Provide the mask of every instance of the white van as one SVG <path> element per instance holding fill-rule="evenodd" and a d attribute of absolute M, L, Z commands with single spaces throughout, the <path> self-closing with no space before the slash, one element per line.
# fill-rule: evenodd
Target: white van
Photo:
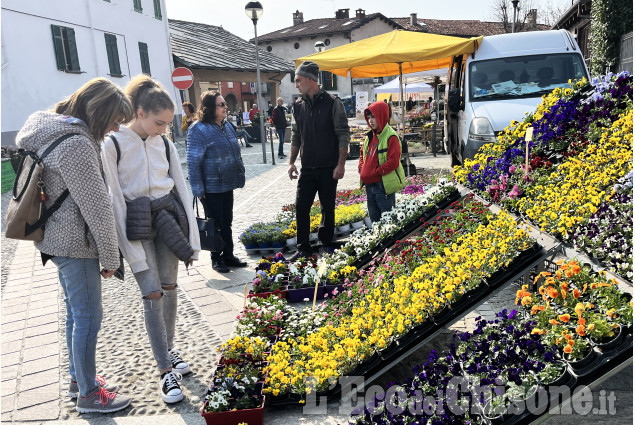
<path fill-rule="evenodd" d="M 521 121 L 526 113 L 534 110 L 541 101 L 541 97 L 557 87 L 568 87 L 568 81 L 590 77 L 578 45 L 567 30 L 553 30 L 486 36 L 474 54 L 455 57 L 449 71 L 446 107 L 446 144 L 452 156 L 452 165 L 460 165 L 465 158 L 473 158 L 480 147 L 495 140 L 496 135 L 514 120 Z"/>

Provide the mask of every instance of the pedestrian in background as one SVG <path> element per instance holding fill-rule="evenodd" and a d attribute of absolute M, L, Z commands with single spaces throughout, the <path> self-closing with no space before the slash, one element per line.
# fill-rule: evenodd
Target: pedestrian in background
<path fill-rule="evenodd" d="M 71 380 L 67 394 L 72 398 L 77 398 L 77 411 L 81 413 L 97 412 L 106 413 L 121 410 L 130 404 L 131 398 L 115 393 L 117 386 L 106 384 L 102 377 L 96 375 L 96 345 L 102 319 L 101 277 L 110 278 L 120 264 L 113 210 L 103 178 L 99 151 L 101 141 L 108 132 L 118 130 L 119 124 L 132 118 L 133 109 L 125 94 L 108 79 L 98 78 L 89 81 L 67 99 L 57 104 L 52 111 L 42 111 L 32 114 L 17 135 L 16 142 L 18 147 L 41 155 L 50 144 L 63 136 L 68 136 L 42 160 L 46 170 L 41 176 L 47 193 L 46 207 L 50 207 L 67 189 L 70 194 L 47 222 L 43 240 L 34 244 L 41 254 L 44 265 L 50 259 L 57 267 L 66 307 L 66 339 Z"/>
<path fill-rule="evenodd" d="M 391 210 L 395 205 L 395 193 L 405 187 L 405 176 L 401 161 L 401 143 L 396 132 L 389 124 L 389 106 L 383 102 L 374 102 L 364 112 L 364 116 L 371 130 L 367 134 L 360 156 L 358 168 L 360 175 L 361 185 L 366 187 L 368 212 L 372 222 L 379 221 L 382 213 Z"/>
<path fill-rule="evenodd" d="M 298 250 L 292 259 L 312 254 L 309 238 L 310 230 L 310 210 L 317 192 L 321 204 L 322 216 L 318 237 L 322 245 L 320 249 L 322 253 L 330 251 L 335 225 L 335 202 L 338 180 L 343 179 L 350 138 L 350 132 L 344 106 L 340 99 L 328 93 L 318 85 L 319 66 L 312 61 L 305 61 L 295 71 L 295 85 L 301 96 L 293 105 L 293 119 L 288 175 L 292 179 L 298 178 L 296 197 L 296 213 Z M 301 157 L 301 169 L 299 173 L 294 163 L 299 153 Z"/>
<path fill-rule="evenodd" d="M 113 204 L 119 240 L 119 248 L 130 266 L 141 292 L 146 329 L 152 351 L 160 373 L 160 393 L 165 403 L 173 403 L 183 400 L 183 392 L 180 386 L 181 375 L 190 372 L 190 367 L 181 357 L 181 353 L 174 348 L 174 341 L 177 310 L 177 279 L 179 258 L 191 265 L 198 257 L 200 246 L 198 227 L 191 205 L 192 201 L 187 188 L 181 167 L 178 153 L 173 143 L 163 136 L 173 119 L 175 106 L 165 89 L 156 81 L 145 75 L 139 75 L 131 80 L 125 89 L 135 112 L 135 117 L 128 126 L 123 126 L 103 142 L 102 156 L 106 178 Z"/>
<path fill-rule="evenodd" d="M 229 121 L 227 121 L 232 127 L 233 128 L 237 138 L 241 137 L 244 141 L 245 145 L 245 147 L 249 148 L 254 146 L 248 142 L 252 141 L 250 142 L 255 143 L 257 139 L 250 136 L 248 132 L 244 129 L 238 130 L 236 126 L 233 122 Z"/>
<path fill-rule="evenodd" d="M 253 123 L 257 114 L 260 112 L 258 108 L 257 104 L 253 104 L 252 107 L 249 112 L 249 120 Z"/>
<path fill-rule="evenodd" d="M 197 115 L 198 120 L 190 129 L 188 134 L 189 146 L 187 157 L 189 180 L 193 195 L 199 198 L 203 204 L 206 217 L 212 217 L 220 229 L 225 246 L 223 252 L 211 252 L 211 259 L 214 270 L 221 273 L 229 273 L 229 267 L 246 267 L 247 263 L 236 257 L 233 252 L 234 245 L 231 228 L 233 219 L 234 190 L 245 186 L 245 169 L 240 152 L 240 147 L 233 128 L 227 121 L 227 104 L 219 92 L 207 92 L 202 95 Z"/>
<path fill-rule="evenodd" d="M 270 103 L 272 102 L 268 102 L 267 116 L 269 120 L 269 122 L 270 124 L 273 116 L 274 106 Z"/>
<path fill-rule="evenodd" d="M 284 153 L 284 145 L 285 133 L 287 124 L 286 117 L 286 109 L 283 105 L 283 98 L 278 96 L 277 101 L 277 106 L 273 110 L 272 117 L 272 121 L 278 135 L 279 141 L 279 151 L 278 155 L 281 160 L 287 157 Z"/>
<path fill-rule="evenodd" d="M 182 120 L 181 129 L 185 136 L 185 142 L 187 146 L 187 131 L 190 125 L 196 120 L 195 115 L 195 109 L 193 105 L 189 102 L 184 102 L 182 105 L 184 113 Z"/>

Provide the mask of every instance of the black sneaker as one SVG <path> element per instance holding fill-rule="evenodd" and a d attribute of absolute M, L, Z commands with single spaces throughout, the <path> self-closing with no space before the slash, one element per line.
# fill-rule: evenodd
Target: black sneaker
<path fill-rule="evenodd" d="M 286 155 L 282 154 L 280 156 L 279 154 L 279 159 L 283 159 L 287 157 Z"/>
<path fill-rule="evenodd" d="M 213 269 L 220 273 L 226 273 L 230 271 L 223 259 L 224 258 L 220 258 L 216 260 L 212 259 L 212 265 Z"/>
<path fill-rule="evenodd" d="M 244 146 L 248 148 L 249 148 L 254 146 L 248 143 L 245 143 L 247 144 Z"/>
<path fill-rule="evenodd" d="M 245 267 L 247 266 L 247 262 L 240 260 L 237 256 L 233 255 L 228 257 L 223 257 L 224 264 L 227 266 L 234 267 Z"/>
<path fill-rule="evenodd" d="M 319 247 L 319 255 L 322 257 L 326 255 L 328 255 L 333 252 L 333 248 L 328 246 L 323 245 Z"/>
<path fill-rule="evenodd" d="M 161 375 L 161 395 L 164 402 L 169 403 L 175 403 L 180 401 L 185 397 L 179 383 L 183 377 L 178 373 L 173 371 L 169 371 Z"/>
<path fill-rule="evenodd" d="M 184 361 L 180 356 L 180 351 L 174 350 L 175 349 L 168 351 L 169 357 L 171 361 L 173 371 L 174 371 L 182 375 L 184 375 L 190 372 L 190 368 L 187 362 Z"/>

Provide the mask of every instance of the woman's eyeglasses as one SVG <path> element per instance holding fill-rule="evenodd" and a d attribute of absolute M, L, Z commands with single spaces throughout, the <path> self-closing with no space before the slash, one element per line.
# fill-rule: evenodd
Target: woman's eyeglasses
<path fill-rule="evenodd" d="M 217 106 L 222 107 L 226 107 L 227 105 L 227 103 L 226 102 L 222 102 L 216 105 Z"/>

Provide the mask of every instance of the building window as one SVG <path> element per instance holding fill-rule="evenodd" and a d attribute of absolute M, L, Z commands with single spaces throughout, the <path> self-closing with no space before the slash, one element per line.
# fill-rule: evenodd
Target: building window
<path fill-rule="evenodd" d="M 337 90 L 337 80 L 336 75 L 333 74 L 327 71 L 321 71 L 321 80 L 324 90 Z"/>
<path fill-rule="evenodd" d="M 118 52 L 117 39 L 115 35 L 110 34 L 106 33 L 105 36 L 106 50 L 108 59 L 110 75 L 113 76 L 120 77 L 122 76 L 121 71 Z"/>
<path fill-rule="evenodd" d="M 232 89 L 234 87 L 233 82 L 227 82 L 227 85 L 228 89 Z"/>
<path fill-rule="evenodd" d="M 266 50 L 269 52 L 273 51 L 272 50 L 272 46 L 267 46 Z"/>
<path fill-rule="evenodd" d="M 80 72 L 80 68 L 75 38 L 75 33 L 73 28 L 64 27 L 55 25 L 51 25 L 55 53 L 58 70 L 62 70 L 68 72 Z"/>
<path fill-rule="evenodd" d="M 154 8 L 155 18 L 160 20 L 162 19 L 161 8 L 161 0 L 153 0 L 154 4 Z"/>
<path fill-rule="evenodd" d="M 150 76 L 151 75 L 150 68 L 149 56 L 148 51 L 148 47 L 146 43 L 140 42 L 139 43 L 139 50 L 141 63 L 142 73 L 146 74 Z"/>
<path fill-rule="evenodd" d="M 141 4 L 141 0 L 133 0 L 133 3 L 134 11 L 141 13 L 143 9 L 142 8 Z"/>
<path fill-rule="evenodd" d="M 295 50 L 296 49 L 299 49 L 300 45 L 297 41 L 294 45 Z"/>

